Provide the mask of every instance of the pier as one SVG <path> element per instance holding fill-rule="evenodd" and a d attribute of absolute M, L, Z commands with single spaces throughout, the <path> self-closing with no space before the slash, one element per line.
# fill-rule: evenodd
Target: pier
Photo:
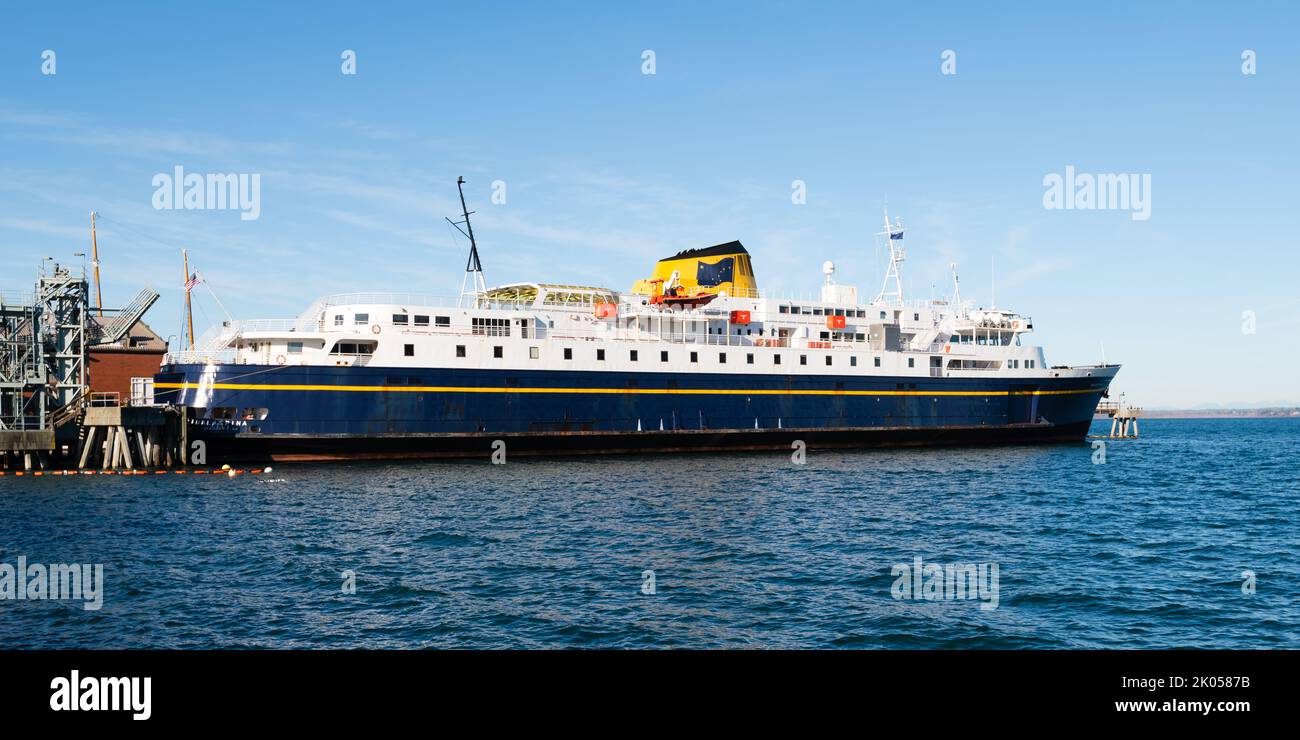
<path fill-rule="evenodd" d="M 186 409 L 154 404 L 150 394 L 96 390 L 96 386 L 149 388 L 153 377 L 132 377 L 139 368 L 154 366 L 166 347 L 140 320 L 160 295 L 144 288 L 125 309 L 91 308 L 86 277 L 56 263 L 43 266 L 32 293 L 0 293 L 0 471 L 34 472 L 64 468 L 122 470 L 185 464 Z"/>
<path fill-rule="evenodd" d="M 1137 421 L 1143 411 L 1142 407 L 1132 406 L 1126 402 L 1124 394 L 1121 394 L 1119 401 L 1115 402 L 1104 401 L 1099 404 L 1096 411 L 1098 415 L 1110 416 L 1112 423 L 1109 438 L 1120 439 L 1137 439 L 1139 434 Z"/>

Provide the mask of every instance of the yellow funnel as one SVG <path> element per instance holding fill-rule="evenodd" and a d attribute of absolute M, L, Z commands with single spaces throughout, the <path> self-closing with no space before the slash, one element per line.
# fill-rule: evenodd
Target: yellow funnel
<path fill-rule="evenodd" d="M 705 293 L 724 293 L 729 296 L 748 297 L 759 297 L 758 289 L 749 254 L 738 240 L 702 249 L 686 250 L 657 262 L 651 279 L 636 281 L 630 293 L 642 295 L 659 295 L 674 273 L 678 271 L 678 295 L 690 296 Z"/>

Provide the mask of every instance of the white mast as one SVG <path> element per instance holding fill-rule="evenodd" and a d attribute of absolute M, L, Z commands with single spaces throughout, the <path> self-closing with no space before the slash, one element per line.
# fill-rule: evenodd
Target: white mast
<path fill-rule="evenodd" d="M 956 307 L 954 316 L 960 315 L 961 311 L 961 299 L 959 281 L 957 270 L 957 263 L 950 263 L 950 268 L 952 276 L 953 288 L 953 293 L 952 304 Z"/>
<path fill-rule="evenodd" d="M 903 229 L 900 221 L 896 218 L 893 226 L 890 225 L 887 208 L 884 212 L 884 235 L 889 246 L 890 254 L 890 260 L 881 290 L 874 302 L 878 304 L 885 303 L 903 304 L 904 300 L 899 267 L 905 258 L 905 249 L 902 242 L 903 236 Z"/>
<path fill-rule="evenodd" d="M 990 309 L 996 309 L 996 274 L 995 255 L 991 254 L 990 259 L 991 294 L 990 298 L 991 302 Z"/>

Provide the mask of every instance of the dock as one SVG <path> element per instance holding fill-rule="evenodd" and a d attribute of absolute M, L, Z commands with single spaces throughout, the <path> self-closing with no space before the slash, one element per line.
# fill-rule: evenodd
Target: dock
<path fill-rule="evenodd" d="M 1143 411 L 1142 407 L 1134 406 L 1127 403 L 1122 393 L 1119 400 L 1114 402 L 1104 401 L 1099 404 L 1096 411 L 1097 415 L 1109 416 L 1112 421 L 1110 433 L 1106 438 L 1121 439 L 1136 439 L 1139 435 L 1137 422 Z"/>
<path fill-rule="evenodd" d="M 146 287 L 124 309 L 91 308 L 86 277 L 56 263 L 49 268 L 43 265 L 32 293 L 0 293 L 0 470 L 29 472 L 92 466 L 106 471 L 185 465 L 187 409 L 154 404 L 150 394 L 95 392 L 91 374 L 105 382 L 132 381 L 132 387 L 151 388 L 153 377 L 128 377 L 148 366 L 150 359 L 136 349 L 132 331 L 159 295 Z M 88 356 L 94 359 L 95 369 L 91 372 Z"/>

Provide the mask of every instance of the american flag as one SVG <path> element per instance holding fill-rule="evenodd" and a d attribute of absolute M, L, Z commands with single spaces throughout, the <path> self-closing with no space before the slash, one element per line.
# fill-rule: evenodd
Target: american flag
<path fill-rule="evenodd" d="M 198 276 L 195 271 L 184 284 L 184 289 L 189 292 L 196 286 L 202 282 L 202 278 Z"/>

